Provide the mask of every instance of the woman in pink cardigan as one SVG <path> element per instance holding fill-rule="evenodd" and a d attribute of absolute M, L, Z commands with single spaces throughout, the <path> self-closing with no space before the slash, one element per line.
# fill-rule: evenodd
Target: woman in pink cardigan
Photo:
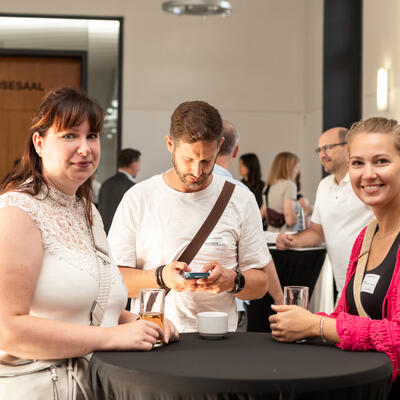
<path fill-rule="evenodd" d="M 345 286 L 338 304 L 333 313 L 329 315 L 314 314 L 297 306 L 272 306 L 277 313 L 269 318 L 273 337 L 278 341 L 288 342 L 314 336 L 321 336 L 323 340 L 330 340 L 343 350 L 360 351 L 374 350 L 386 353 L 391 359 L 393 371 L 393 385 L 390 398 L 400 398 L 400 176 L 400 126 L 397 121 L 384 118 L 371 118 L 354 124 L 347 135 L 350 161 L 349 172 L 353 189 L 356 195 L 373 210 L 377 221 L 377 228 L 373 236 L 360 293 L 361 303 L 370 318 L 359 316 L 355 302 L 353 288 L 355 271 L 365 232 L 365 227 L 355 241 L 350 259 Z"/>

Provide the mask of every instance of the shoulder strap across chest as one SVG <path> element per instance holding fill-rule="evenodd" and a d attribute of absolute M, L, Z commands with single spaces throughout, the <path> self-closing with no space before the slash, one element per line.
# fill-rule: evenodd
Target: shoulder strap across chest
<path fill-rule="evenodd" d="M 362 306 L 361 299 L 361 286 L 369 255 L 369 253 L 373 237 L 376 230 L 377 225 L 377 221 L 373 219 L 369 224 L 366 229 L 363 241 L 362 246 L 358 259 L 354 280 L 353 291 L 354 298 L 357 309 L 359 316 L 366 317 L 370 318 Z"/>

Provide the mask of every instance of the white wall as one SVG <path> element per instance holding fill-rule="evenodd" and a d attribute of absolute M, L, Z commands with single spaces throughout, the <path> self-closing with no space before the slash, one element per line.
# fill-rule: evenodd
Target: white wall
<path fill-rule="evenodd" d="M 37 0 L 31 5 L 24 0 L 2 0 L 0 12 L 6 12 L 120 16 L 125 17 L 124 36 L 123 119 L 123 147 L 131 146 L 140 149 L 143 155 L 142 169 L 138 177 L 143 179 L 170 167 L 170 158 L 162 138 L 168 131 L 170 114 L 180 102 L 193 99 L 204 99 L 219 109 L 223 117 L 234 123 L 241 133 L 241 152 L 256 152 L 261 160 L 265 179 L 272 160 L 277 153 L 285 150 L 296 152 L 301 158 L 303 192 L 312 200 L 322 171 L 312 150 L 321 131 L 322 67 L 322 0 L 232 0 L 233 13 L 225 18 L 217 17 L 200 18 L 187 16 L 179 18 L 161 11 L 161 0 L 117 0 L 112 2 L 101 0 L 70 0 L 67 4 L 49 0 Z M 237 163 L 231 170 L 237 178 Z"/>
<path fill-rule="evenodd" d="M 314 201 L 315 192 L 322 175 L 322 169 L 318 157 L 313 151 L 317 146 L 318 139 L 322 131 L 323 85 L 323 1 L 308 0 L 306 3 L 305 46 L 305 74 L 304 85 L 305 101 L 304 132 L 302 152 L 303 156 L 301 164 L 302 179 L 301 179 L 305 194 L 309 196 L 310 201 Z"/>
<path fill-rule="evenodd" d="M 400 3 L 396 0 L 380 0 L 379 2 L 372 0 L 364 0 L 363 33 L 363 118 L 374 116 L 382 116 L 400 119 L 400 52 L 399 48 L 400 38 L 400 27 L 398 22 L 400 17 Z M 382 67 L 389 69 L 389 108 L 385 111 L 377 111 L 376 100 L 377 70 Z"/>

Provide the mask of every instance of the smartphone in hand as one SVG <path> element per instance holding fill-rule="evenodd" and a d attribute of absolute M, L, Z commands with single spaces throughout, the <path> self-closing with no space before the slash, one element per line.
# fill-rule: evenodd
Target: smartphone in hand
<path fill-rule="evenodd" d="M 183 278 L 186 279 L 198 279 L 207 278 L 210 276 L 210 272 L 184 272 L 183 274 Z"/>

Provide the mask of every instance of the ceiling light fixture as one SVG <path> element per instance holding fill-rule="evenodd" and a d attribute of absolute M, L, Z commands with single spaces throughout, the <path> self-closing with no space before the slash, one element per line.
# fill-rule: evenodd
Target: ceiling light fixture
<path fill-rule="evenodd" d="M 232 11 L 232 6 L 228 1 L 212 0 L 169 0 L 162 3 L 162 9 L 167 12 L 177 15 L 194 15 L 201 16 L 222 15 L 224 16 Z"/>

